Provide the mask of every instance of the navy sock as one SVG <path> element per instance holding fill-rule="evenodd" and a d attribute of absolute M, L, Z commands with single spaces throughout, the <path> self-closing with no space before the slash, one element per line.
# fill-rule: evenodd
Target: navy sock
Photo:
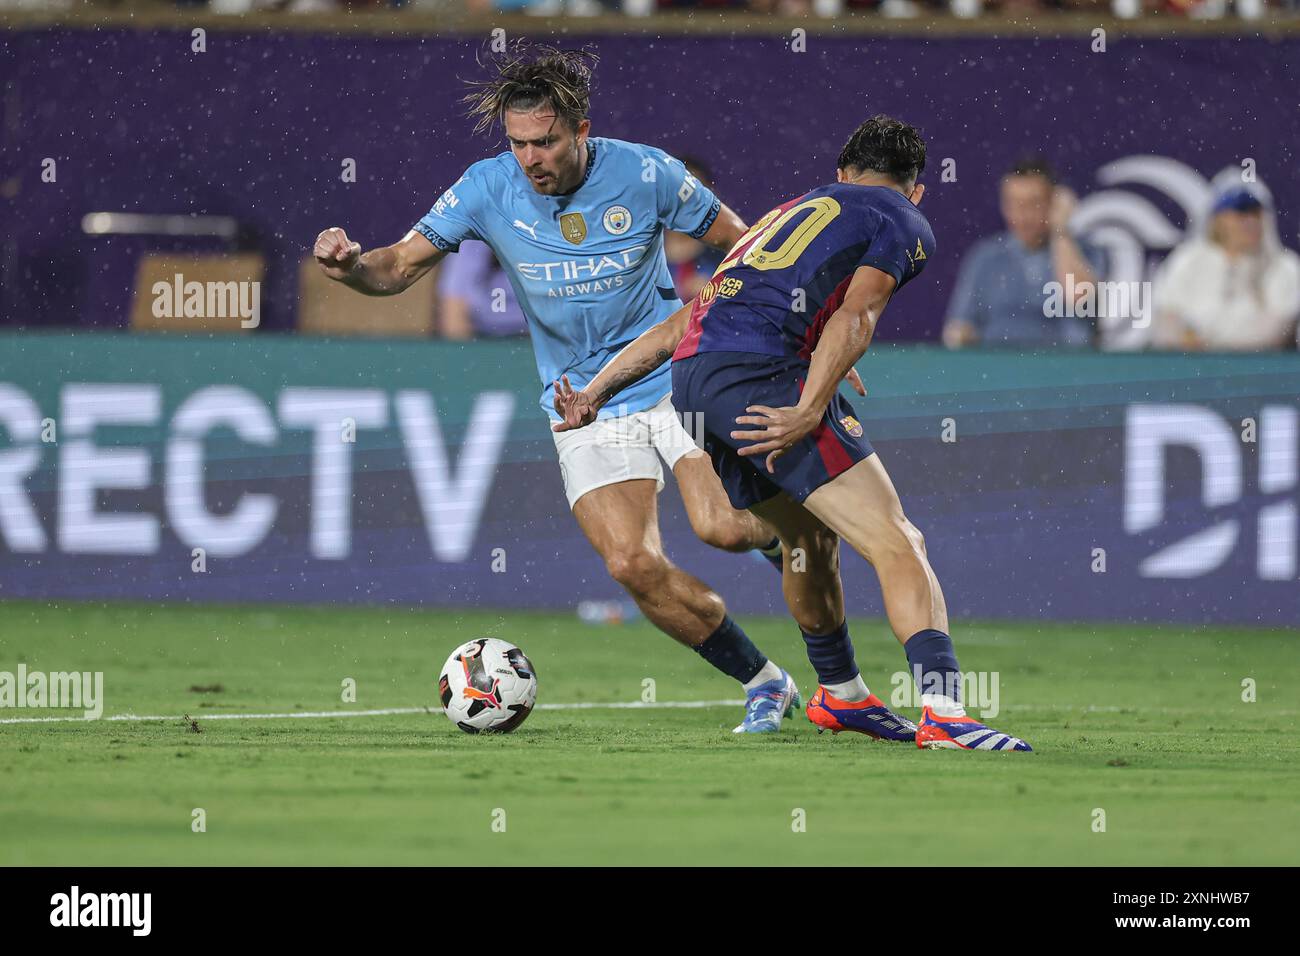
<path fill-rule="evenodd" d="M 717 629 L 701 644 L 693 648 L 701 657 L 717 669 L 742 683 L 752 680 L 767 663 L 767 659 L 752 642 L 738 624 L 726 615 Z"/>
<path fill-rule="evenodd" d="M 950 635 L 936 629 L 925 629 L 915 634 L 903 645 L 911 672 L 921 694 L 939 694 L 949 697 L 956 703 L 961 704 L 961 675 Z"/>
<path fill-rule="evenodd" d="M 848 635 L 847 620 L 833 632 L 823 635 L 814 635 L 801 630 L 807 649 L 808 657 L 817 674 L 819 683 L 823 685 L 844 684 L 860 674 L 855 662 L 852 643 Z"/>
<path fill-rule="evenodd" d="M 783 574 L 784 570 L 784 566 L 783 553 L 780 546 L 781 544 L 779 537 L 774 537 L 771 543 L 759 549 L 759 553 L 774 567 L 779 574 Z M 776 553 L 767 553 L 773 551 L 774 548 Z"/>

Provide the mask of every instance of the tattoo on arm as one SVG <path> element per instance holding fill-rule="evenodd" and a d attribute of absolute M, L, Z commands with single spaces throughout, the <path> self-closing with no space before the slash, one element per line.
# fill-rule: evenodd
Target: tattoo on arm
<path fill-rule="evenodd" d="M 596 396 L 597 403 L 602 407 L 619 392 L 644 378 L 657 369 L 672 356 L 672 350 L 660 348 L 653 355 L 614 375 L 609 382 Z"/>

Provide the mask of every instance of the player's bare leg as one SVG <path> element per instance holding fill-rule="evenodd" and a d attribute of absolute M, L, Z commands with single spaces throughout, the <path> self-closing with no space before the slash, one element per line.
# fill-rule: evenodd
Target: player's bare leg
<path fill-rule="evenodd" d="M 803 505 L 847 542 L 874 566 L 881 585 L 887 617 L 908 658 L 909 666 L 922 694 L 923 716 L 915 735 L 919 747 L 1022 751 L 1032 749 L 1021 739 L 993 730 L 967 716 L 961 702 L 961 675 L 948 631 L 947 611 L 940 585 L 928 561 L 923 536 L 906 517 L 894 487 L 877 454 L 869 456 L 810 494 Z"/>
<path fill-rule="evenodd" d="M 610 576 L 623 586 L 652 624 L 689 648 L 700 645 L 719 627 L 725 615 L 725 604 L 719 596 L 698 579 L 672 564 L 663 551 L 657 519 L 656 481 L 649 479 L 636 479 L 603 486 L 586 493 L 574 504 L 573 513 L 581 528 L 603 561 Z"/>
<path fill-rule="evenodd" d="M 793 617 L 804 633 L 827 634 L 845 621 L 843 591 L 839 571 L 839 537 L 816 517 L 783 493 L 755 506 L 753 512 L 776 531 L 782 541 L 785 558 L 785 567 L 782 580 L 784 597 Z"/>
<path fill-rule="evenodd" d="M 699 653 L 711 665 L 740 682 L 747 692 L 746 716 L 735 732 L 773 732 L 799 703 L 798 690 L 787 673 L 763 655 L 727 613 L 721 597 L 701 581 L 671 563 L 663 551 L 657 520 L 656 481 L 649 479 L 636 479 L 603 486 L 580 496 L 572 510 L 582 530 L 605 563 L 608 572 L 630 594 L 647 618 L 665 633 Z"/>
<path fill-rule="evenodd" d="M 877 455 L 870 456 L 811 493 L 804 502 L 806 507 L 871 563 L 878 576 L 890 625 L 900 643 L 906 643 L 914 634 L 927 629 L 948 632 L 948 614 L 940 585 L 929 563 L 922 533 L 907 519 L 894 486 Z"/>
<path fill-rule="evenodd" d="M 773 530 L 752 513 L 733 508 L 709 457 L 703 451 L 695 451 L 682 456 L 674 466 L 673 471 L 693 530 L 702 541 L 716 548 L 732 552 L 744 552 L 762 548 L 770 544 L 774 536 Z"/>
<path fill-rule="evenodd" d="M 882 739 L 904 742 L 915 741 L 915 724 L 892 712 L 868 688 L 857 667 L 847 625 L 839 563 L 840 538 L 818 518 L 784 493 L 754 506 L 753 511 L 779 532 L 786 560 L 782 587 L 785 600 L 803 635 L 810 660 L 818 674 L 820 686 L 807 705 L 807 717 L 821 730 L 851 730 Z"/>

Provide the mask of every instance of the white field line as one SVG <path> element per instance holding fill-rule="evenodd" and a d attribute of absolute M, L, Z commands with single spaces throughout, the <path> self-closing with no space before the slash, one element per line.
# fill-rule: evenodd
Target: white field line
<path fill-rule="evenodd" d="M 196 720 L 244 720 L 311 719 L 423 714 L 443 714 L 442 708 L 422 707 L 406 707 L 367 710 L 240 714 L 230 713 L 206 713 L 201 710 L 192 717 Z M 643 702 L 589 702 L 542 704 L 535 705 L 537 710 L 647 709 L 694 709 L 727 706 L 744 706 L 745 700 L 730 700 Z M 100 718 L 71 716 L 28 717 L 0 719 L 0 724 L 24 724 L 78 722 L 164 722 L 185 720 L 182 715 L 168 716 L 120 714 Z"/>
<path fill-rule="evenodd" d="M 442 708 L 422 707 L 407 707 L 368 710 L 241 714 L 200 712 L 192 717 L 196 720 L 247 720 L 314 719 L 423 714 L 443 714 Z M 726 700 L 645 702 L 587 702 L 538 704 L 536 710 L 569 711 L 603 709 L 696 709 L 727 706 L 744 706 L 745 700 Z M 1046 711 L 1081 713 L 1106 713 L 1181 714 L 1202 712 L 1202 708 L 1154 708 L 1114 705 L 1013 704 L 1001 706 L 1000 711 Z M 81 722 L 163 722 L 184 720 L 183 715 L 167 716 L 128 714 L 96 718 L 71 716 L 0 718 L 0 725 Z M 1300 711 L 1273 711 L 1269 716 L 1296 716 Z M 974 719 L 981 720 L 980 709 L 972 706 L 970 710 Z"/>

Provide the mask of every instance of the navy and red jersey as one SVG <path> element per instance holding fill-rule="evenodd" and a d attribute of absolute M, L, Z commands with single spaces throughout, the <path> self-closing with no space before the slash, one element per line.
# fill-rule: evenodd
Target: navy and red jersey
<path fill-rule="evenodd" d="M 768 212 L 740 239 L 693 302 L 688 329 L 673 357 L 675 361 L 703 352 L 741 352 L 810 358 L 826 323 L 840 305 L 857 268 L 870 266 L 894 277 L 899 288 L 920 273 L 936 248 L 929 222 L 908 198 L 891 188 L 838 183 L 817 188 Z"/>

